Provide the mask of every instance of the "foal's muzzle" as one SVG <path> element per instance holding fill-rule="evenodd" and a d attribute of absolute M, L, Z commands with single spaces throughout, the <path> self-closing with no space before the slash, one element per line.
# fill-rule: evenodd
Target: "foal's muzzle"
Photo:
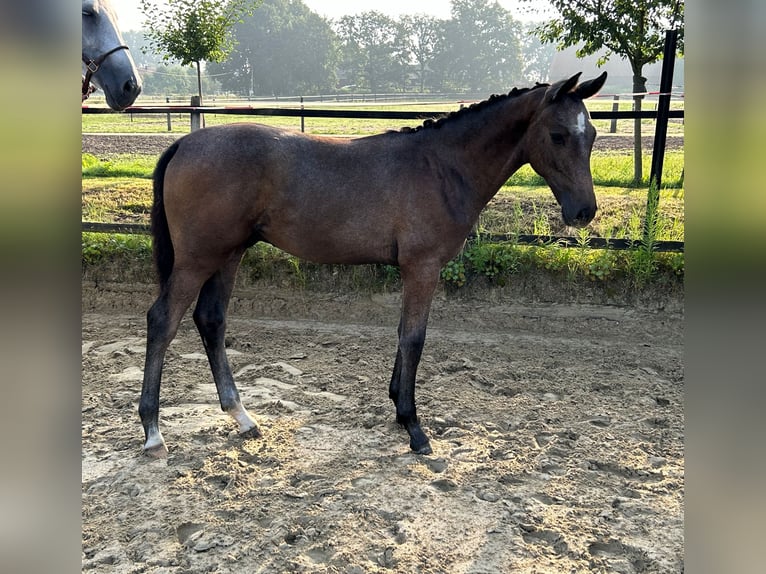
<path fill-rule="evenodd" d="M 562 206 L 562 217 L 566 225 L 579 228 L 585 226 L 591 222 L 595 216 L 597 209 L 597 205 L 594 200 L 593 204 L 585 205 L 579 205 L 567 210 L 567 206 Z"/>

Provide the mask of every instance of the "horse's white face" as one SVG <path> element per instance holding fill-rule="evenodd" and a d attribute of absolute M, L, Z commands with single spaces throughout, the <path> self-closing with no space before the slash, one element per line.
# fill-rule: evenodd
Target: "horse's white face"
<path fill-rule="evenodd" d="M 141 91 L 141 80 L 129 51 L 124 46 L 124 41 L 118 28 L 116 15 L 108 0 L 82 0 L 82 40 L 83 74 L 86 70 L 86 63 L 95 61 L 99 68 L 91 76 L 91 81 L 104 91 L 108 106 L 119 111 L 132 104 Z"/>

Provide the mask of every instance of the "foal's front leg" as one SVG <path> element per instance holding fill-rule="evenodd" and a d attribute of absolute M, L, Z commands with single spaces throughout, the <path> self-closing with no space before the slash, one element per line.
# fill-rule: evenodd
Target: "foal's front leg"
<path fill-rule="evenodd" d="M 402 267 L 403 290 L 402 299 L 402 313 L 399 328 L 399 343 L 389 391 L 389 395 L 396 405 L 397 420 L 407 431 L 410 437 L 410 449 L 419 454 L 430 454 L 432 450 L 428 438 L 422 430 L 417 415 L 414 396 L 416 375 L 426 336 L 426 327 L 434 290 L 437 282 L 439 269 L 429 271 L 426 265 L 421 264 L 412 271 L 408 268 Z"/>

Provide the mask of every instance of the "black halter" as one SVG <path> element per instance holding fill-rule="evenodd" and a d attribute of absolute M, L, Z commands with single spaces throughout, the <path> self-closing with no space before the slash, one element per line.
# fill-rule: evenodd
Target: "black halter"
<path fill-rule="evenodd" d="M 129 47 L 125 45 L 120 45 L 112 49 L 93 59 L 89 59 L 83 54 L 82 60 L 86 67 L 86 71 L 82 81 L 82 101 L 88 98 L 95 88 L 92 88 L 90 81 L 92 77 L 99 69 L 102 63 L 112 54 L 120 50 L 129 50 Z"/>

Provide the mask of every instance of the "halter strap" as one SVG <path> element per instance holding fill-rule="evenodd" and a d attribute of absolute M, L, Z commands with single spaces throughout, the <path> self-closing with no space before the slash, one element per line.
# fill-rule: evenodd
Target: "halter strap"
<path fill-rule="evenodd" d="M 119 45 L 112 49 L 93 59 L 89 59 L 83 53 L 82 60 L 86 67 L 86 71 L 82 81 L 82 101 L 85 101 L 94 90 L 91 86 L 91 78 L 99 69 L 101 65 L 111 54 L 121 50 L 129 50 L 128 45 Z"/>

